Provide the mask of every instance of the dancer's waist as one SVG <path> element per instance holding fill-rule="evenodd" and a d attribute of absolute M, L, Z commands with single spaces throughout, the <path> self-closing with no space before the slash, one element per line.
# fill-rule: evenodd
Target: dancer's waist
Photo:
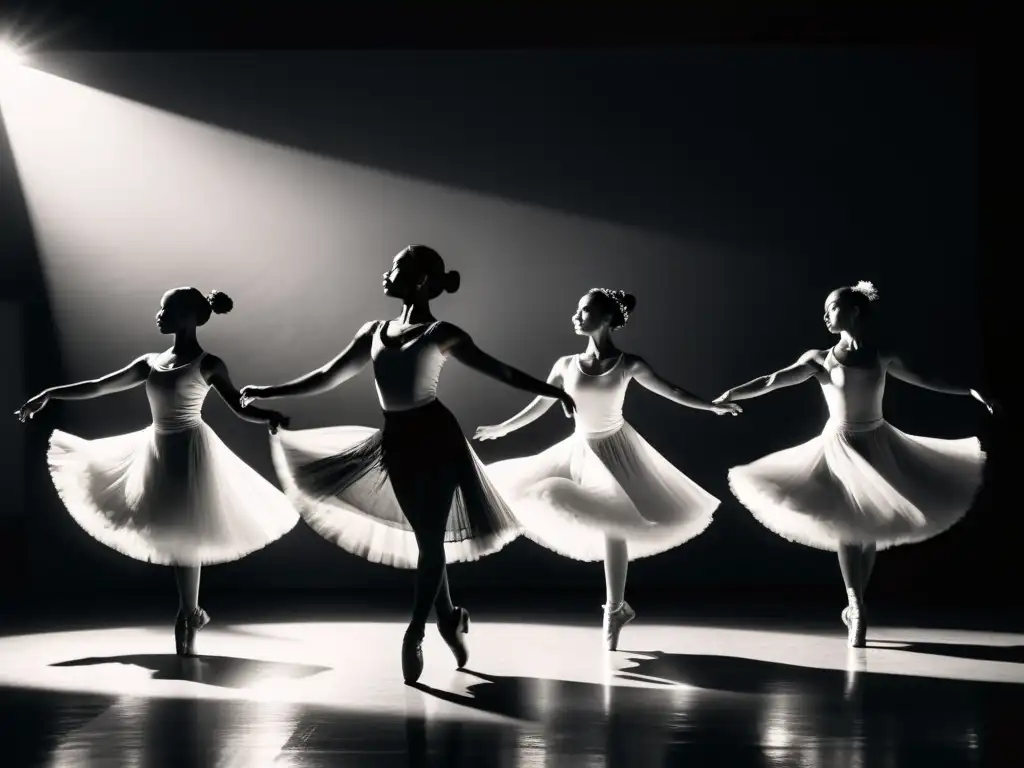
<path fill-rule="evenodd" d="M 185 418 L 163 419 L 154 421 L 153 426 L 154 432 L 158 434 L 173 434 L 196 429 L 202 425 L 202 417 L 197 415 L 197 416 Z"/>
<path fill-rule="evenodd" d="M 615 420 L 596 423 L 590 423 L 582 422 L 577 418 L 575 425 L 575 433 L 578 435 L 587 439 L 600 439 L 609 437 L 621 430 L 625 423 L 624 419 L 621 417 Z"/>
<path fill-rule="evenodd" d="M 851 420 L 836 418 L 830 418 L 826 424 L 826 428 L 834 431 L 851 433 L 866 432 L 874 430 L 882 426 L 885 422 L 884 417 L 878 417 L 874 419 L 862 420 Z"/>
<path fill-rule="evenodd" d="M 382 399 L 380 402 L 381 409 L 385 414 L 392 413 L 400 413 L 415 410 L 436 403 L 437 399 L 435 395 L 430 395 L 410 403 L 385 403 Z"/>

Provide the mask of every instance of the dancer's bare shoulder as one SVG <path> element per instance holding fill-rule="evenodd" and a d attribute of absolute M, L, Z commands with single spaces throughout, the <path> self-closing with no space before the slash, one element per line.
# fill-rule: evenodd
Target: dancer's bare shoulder
<path fill-rule="evenodd" d="M 888 344 L 883 344 L 878 347 L 877 353 L 879 364 L 886 369 L 889 365 L 894 364 L 898 365 L 902 363 L 903 359 L 900 351 L 895 346 Z"/>
<path fill-rule="evenodd" d="M 826 359 L 829 353 L 829 349 L 808 349 L 799 355 L 795 363 L 789 368 L 803 370 L 817 378 L 827 374 L 826 363 Z"/>
<path fill-rule="evenodd" d="M 557 358 L 552 367 L 561 371 L 567 370 L 569 366 L 573 364 L 576 359 L 577 355 L 573 354 L 565 355 Z"/>
<path fill-rule="evenodd" d="M 823 368 L 827 357 L 829 353 L 830 349 L 809 349 L 801 354 L 798 359 L 798 363 L 804 364 L 808 364 Z"/>
<path fill-rule="evenodd" d="M 200 363 L 200 371 L 205 379 L 209 382 L 213 382 L 216 379 L 229 379 L 230 376 L 226 362 L 219 356 L 206 351 Z"/>
<path fill-rule="evenodd" d="M 468 344 L 473 344 L 472 339 L 468 333 L 460 327 L 448 321 L 441 320 L 436 322 L 430 330 L 433 340 L 443 352 L 450 352 L 456 347 Z"/>
<path fill-rule="evenodd" d="M 639 354 L 623 351 L 622 354 L 622 364 L 627 372 L 631 375 L 633 375 L 646 369 L 648 365 L 644 358 Z"/>

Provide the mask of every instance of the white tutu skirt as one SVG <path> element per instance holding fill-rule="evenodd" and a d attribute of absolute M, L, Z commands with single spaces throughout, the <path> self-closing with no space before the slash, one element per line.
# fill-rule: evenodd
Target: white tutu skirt
<path fill-rule="evenodd" d="M 879 549 L 926 540 L 947 530 L 965 516 L 982 482 L 985 455 L 977 438 L 951 440 L 907 435 L 884 421 L 865 431 L 851 431 L 846 427 L 829 424 L 821 435 L 805 443 L 729 470 L 731 491 L 763 526 L 792 542 L 836 552 L 842 544 L 873 544 Z"/>
<path fill-rule="evenodd" d="M 56 430 L 49 441 L 48 462 L 53 483 L 72 518 L 93 538 L 121 553 L 138 560 L 165 565 L 198 566 L 235 561 L 266 546 L 288 533 L 299 520 L 284 494 L 235 455 L 204 422 L 196 427 L 173 433 L 158 433 L 152 427 L 118 436 L 89 440 Z"/>
<path fill-rule="evenodd" d="M 590 436 L 578 432 L 539 454 L 488 464 L 487 472 L 514 512 L 529 539 L 559 554 L 582 561 L 599 561 L 605 558 L 607 537 L 625 540 L 631 560 L 662 553 L 701 534 L 711 522 L 719 501 L 683 474 L 656 451 L 627 423 L 608 436 Z"/>
<path fill-rule="evenodd" d="M 353 425 L 294 431 L 280 429 L 271 439 L 272 455 L 283 489 L 308 525 L 318 534 L 342 549 L 374 563 L 409 569 L 418 567 L 419 547 L 415 529 L 443 539 L 446 563 L 473 561 L 497 551 L 519 536 L 520 530 L 514 516 L 486 476 L 484 468 L 464 436 L 454 416 L 437 400 L 409 411 L 385 412 L 383 430 Z M 451 498 L 450 503 L 434 507 L 419 502 L 440 491 Z M 404 509 L 397 498 L 392 478 L 396 478 L 409 492 Z"/>

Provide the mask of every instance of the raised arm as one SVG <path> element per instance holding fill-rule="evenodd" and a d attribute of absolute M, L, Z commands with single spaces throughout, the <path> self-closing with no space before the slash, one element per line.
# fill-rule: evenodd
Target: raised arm
<path fill-rule="evenodd" d="M 438 343 L 442 350 L 472 369 L 508 385 L 544 397 L 560 400 L 568 416 L 576 408 L 570 396 L 559 387 L 539 380 L 504 363 L 481 350 L 464 331 L 449 323 L 443 322 L 437 326 Z"/>
<path fill-rule="evenodd" d="M 548 396 L 538 396 L 519 412 L 505 421 L 496 425 L 479 427 L 476 431 L 474 438 L 482 440 L 493 439 L 506 435 L 531 423 L 544 414 L 558 399 Z M 568 358 L 562 356 L 553 366 L 547 378 L 547 383 L 558 388 L 563 387 L 563 375 Z"/>
<path fill-rule="evenodd" d="M 809 350 L 801 355 L 796 362 L 769 375 L 756 378 L 744 384 L 727 391 L 714 400 L 714 403 L 719 404 L 757 397 L 779 389 L 796 385 L 804 382 L 823 370 L 823 354 L 818 350 Z"/>
<path fill-rule="evenodd" d="M 145 382 L 150 371 L 150 354 L 139 357 L 125 367 L 99 378 L 61 386 L 50 388 L 36 395 L 15 412 L 19 419 L 24 421 L 43 408 L 49 400 L 76 400 L 91 399 L 131 389 Z"/>
<path fill-rule="evenodd" d="M 741 407 L 733 403 L 718 405 L 708 402 L 661 377 L 643 358 L 635 355 L 628 355 L 625 361 L 629 372 L 633 379 L 650 391 L 673 402 L 692 408 L 714 412 L 720 415 L 727 413 L 736 415 L 742 411 Z"/>
<path fill-rule="evenodd" d="M 220 357 L 209 354 L 203 360 L 202 372 L 208 382 L 231 410 L 239 417 L 247 421 L 258 423 L 266 423 L 272 431 L 276 431 L 277 426 L 288 426 L 288 418 L 275 411 L 262 409 L 251 405 L 241 406 L 240 401 L 240 394 L 236 389 L 232 381 L 227 366 Z"/>
<path fill-rule="evenodd" d="M 346 348 L 335 358 L 323 366 L 299 378 L 280 385 L 270 386 L 245 386 L 241 392 L 241 404 L 246 405 L 254 399 L 268 399 L 317 394 L 328 391 L 338 386 L 362 371 L 370 361 L 370 355 L 373 331 L 376 326 L 376 322 L 370 322 L 363 325 Z"/>
<path fill-rule="evenodd" d="M 911 385 L 940 393 L 963 396 L 969 396 L 981 403 L 993 414 L 997 404 L 983 396 L 977 390 L 944 382 L 934 377 L 923 375 L 911 370 L 898 355 L 885 355 L 883 361 L 886 365 L 886 371 L 895 378 Z"/>

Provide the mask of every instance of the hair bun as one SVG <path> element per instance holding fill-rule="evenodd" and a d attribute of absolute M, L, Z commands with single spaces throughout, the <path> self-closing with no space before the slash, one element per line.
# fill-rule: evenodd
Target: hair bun
<path fill-rule="evenodd" d="M 233 308 L 233 300 L 227 294 L 217 290 L 213 290 L 206 298 L 213 312 L 217 314 L 224 314 L 230 312 Z"/>
<path fill-rule="evenodd" d="M 459 288 L 461 283 L 461 278 L 460 273 L 456 270 L 449 270 L 445 275 L 444 287 L 447 292 L 452 293 L 456 292 Z"/>
<path fill-rule="evenodd" d="M 626 293 L 621 297 L 622 302 L 628 313 L 632 313 L 636 307 L 637 301 L 636 297 L 632 294 Z"/>
<path fill-rule="evenodd" d="M 862 280 L 852 287 L 852 290 L 865 296 L 870 301 L 876 301 L 879 297 L 878 292 L 874 285 L 869 281 Z"/>

